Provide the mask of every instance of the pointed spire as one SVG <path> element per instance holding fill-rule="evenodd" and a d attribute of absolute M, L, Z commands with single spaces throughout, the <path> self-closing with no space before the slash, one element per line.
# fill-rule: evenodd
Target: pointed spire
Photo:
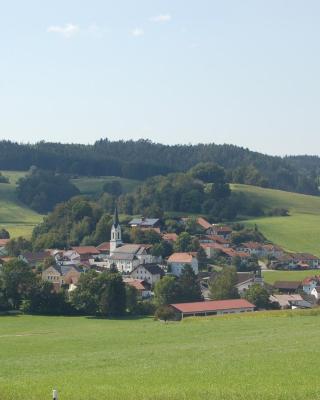
<path fill-rule="evenodd" d="M 115 209 L 113 219 L 113 224 L 116 228 L 119 224 L 119 220 L 117 207 L 115 207 Z"/>

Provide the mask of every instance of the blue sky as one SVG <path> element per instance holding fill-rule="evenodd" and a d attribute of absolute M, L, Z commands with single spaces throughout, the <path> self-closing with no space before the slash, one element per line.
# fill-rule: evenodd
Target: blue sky
<path fill-rule="evenodd" d="M 162 143 L 195 143 L 199 142 L 232 143 L 270 154 L 319 154 L 320 136 L 320 51 L 320 2 L 316 0 L 251 0 L 161 0 L 85 0 L 0 0 L 0 138 L 28 142 L 43 140 L 69 142 L 91 143 L 104 136 L 111 140 L 147 138 Z"/>

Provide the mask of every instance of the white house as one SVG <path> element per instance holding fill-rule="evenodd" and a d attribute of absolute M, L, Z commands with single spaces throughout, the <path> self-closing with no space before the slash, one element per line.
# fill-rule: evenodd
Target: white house
<path fill-rule="evenodd" d="M 164 274 L 164 272 L 162 268 L 157 264 L 140 264 L 134 269 L 133 270 L 130 275 L 132 279 L 138 279 L 143 280 L 147 282 L 152 286 L 160 280 Z"/>
<path fill-rule="evenodd" d="M 119 272 L 126 273 L 131 273 L 138 265 L 143 264 L 157 263 L 157 262 L 161 261 L 161 258 L 153 256 L 150 251 L 152 246 L 151 245 L 131 244 L 124 244 L 113 251 L 111 255 L 104 258 L 107 268 L 110 268 L 113 264 L 117 268 Z"/>
<path fill-rule="evenodd" d="M 167 263 L 171 273 L 176 276 L 180 276 L 182 272 L 182 271 L 186 265 L 190 265 L 192 268 L 195 274 L 198 274 L 198 261 L 194 254 L 183 252 L 185 253 L 179 252 L 181 253 L 174 253 L 168 258 Z"/>

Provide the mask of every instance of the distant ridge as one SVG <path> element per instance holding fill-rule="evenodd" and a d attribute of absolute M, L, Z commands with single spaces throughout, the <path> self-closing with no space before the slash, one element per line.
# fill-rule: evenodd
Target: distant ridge
<path fill-rule="evenodd" d="M 98 176 L 117 176 L 126 178 L 143 180 L 151 176 L 167 174 L 171 172 L 185 171 L 200 162 L 214 162 L 225 168 L 230 182 L 248 184 L 285 190 L 308 194 L 319 195 L 320 158 L 316 156 L 288 156 L 284 157 L 267 155 L 244 148 L 228 144 L 166 145 L 154 143 L 149 140 L 110 141 L 106 139 L 101 139 L 92 145 L 39 142 L 35 144 L 22 144 L 6 141 L 0 141 L 0 169 L 11 170 L 27 170 L 33 165 L 43 168 L 75 175 Z"/>

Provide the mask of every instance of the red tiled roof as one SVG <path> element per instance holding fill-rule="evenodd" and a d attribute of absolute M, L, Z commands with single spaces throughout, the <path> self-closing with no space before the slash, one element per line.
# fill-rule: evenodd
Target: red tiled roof
<path fill-rule="evenodd" d="M 188 253 L 186 253 L 180 252 L 182 253 L 174 253 L 169 257 L 168 262 L 186 263 L 191 263 L 193 258 L 192 254 Z"/>
<path fill-rule="evenodd" d="M 92 246 L 76 246 L 71 248 L 79 254 L 79 255 L 90 254 L 99 254 L 99 250 L 96 247 Z"/>
<path fill-rule="evenodd" d="M 213 226 L 215 231 L 220 232 L 230 232 L 231 234 L 232 230 L 230 227 L 226 226 Z"/>
<path fill-rule="evenodd" d="M 181 312 L 186 313 L 206 312 L 213 311 L 219 311 L 233 309 L 252 308 L 256 306 L 244 299 L 232 299 L 230 300 L 209 301 L 199 302 L 187 303 L 171 304 L 171 306 Z"/>

